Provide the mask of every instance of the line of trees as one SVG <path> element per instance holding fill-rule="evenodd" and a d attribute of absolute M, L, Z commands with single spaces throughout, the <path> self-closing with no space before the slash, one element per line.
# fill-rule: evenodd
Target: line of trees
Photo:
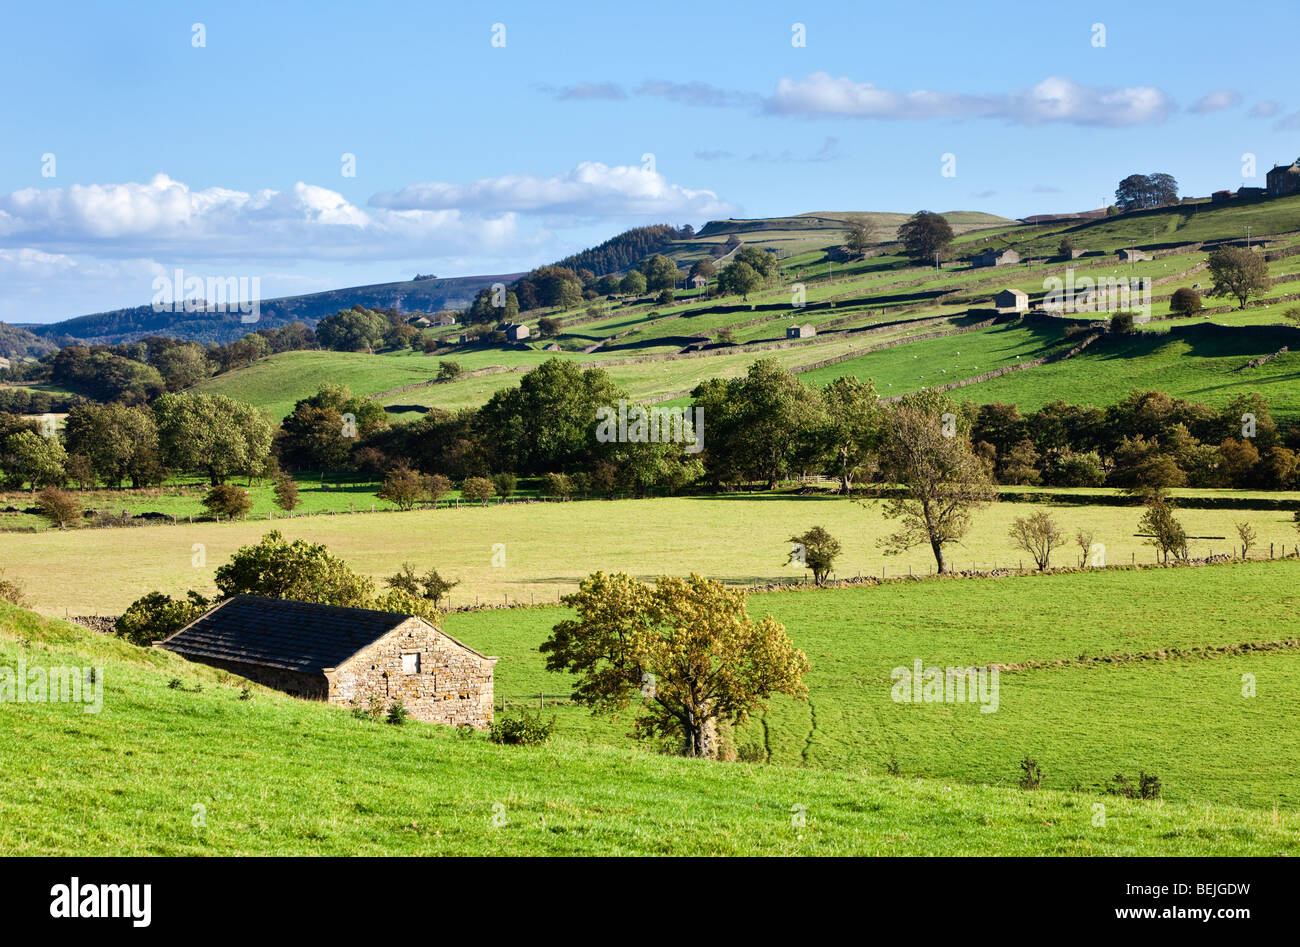
<path fill-rule="evenodd" d="M 45 430 L 33 419 L 0 413 L 0 476 L 7 488 L 62 487 L 73 481 L 83 487 L 107 486 L 140 488 L 160 484 L 170 473 L 201 473 L 215 486 L 233 477 L 266 477 L 274 472 L 271 452 L 273 428 L 256 408 L 222 395 L 165 394 L 150 407 L 122 404 L 79 403 L 69 412 L 62 435 Z"/>

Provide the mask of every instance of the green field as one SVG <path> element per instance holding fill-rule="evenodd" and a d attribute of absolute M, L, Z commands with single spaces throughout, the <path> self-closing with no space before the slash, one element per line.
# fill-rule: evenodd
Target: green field
<path fill-rule="evenodd" d="M 1300 734 L 1288 723 L 1300 691 L 1300 669 L 1295 648 L 1237 656 L 1179 657 L 1171 649 L 1219 648 L 1251 642 L 1295 640 L 1290 591 L 1300 577 L 1300 562 L 1292 561 L 1167 570 L 1128 570 L 990 579 L 904 582 L 871 587 L 758 594 L 749 597 L 750 614 L 770 614 L 782 622 L 812 663 L 807 703 L 778 698 L 766 715 L 737 732 L 736 743 L 779 765 L 882 771 L 893 755 L 904 774 L 1014 787 L 1025 754 L 1040 760 L 1048 788 L 1099 790 L 1119 771 L 1135 779 L 1139 769 L 1162 777 L 1165 798 L 1298 808 L 1300 798 Z M 519 704 L 568 693 L 566 678 L 545 672 L 537 647 L 566 609 L 536 609 L 450 614 L 445 625 L 452 635 L 499 656 L 497 693 Z M 926 666 L 957 667 L 1043 662 L 1051 667 L 1002 672 L 997 712 L 981 713 L 976 704 L 905 704 L 891 701 L 891 670 L 920 658 Z M 567 704 L 556 708 L 566 732 L 576 731 L 596 744 L 624 743 L 627 721 L 609 721 Z M 1242 674 L 1256 675 L 1258 696 L 1242 697 Z"/>
<path fill-rule="evenodd" d="M 562 707 L 561 733 L 544 749 L 507 748 L 431 725 L 388 726 L 253 687 L 242 700 L 238 678 L 6 606 L 0 607 L 0 665 L 98 667 L 104 690 L 100 714 L 69 703 L 0 703 L 0 771 L 10 789 L 0 810 L 0 847 L 12 854 L 1026 854 L 1294 854 L 1300 851 L 1300 821 L 1294 813 L 1295 738 L 1278 735 L 1296 695 L 1294 673 L 1268 659 L 1189 662 L 1192 678 L 1112 668 L 1113 678 L 1071 683 L 1079 699 L 1064 699 L 1054 670 L 1036 682 L 1005 675 L 996 725 L 885 703 L 887 664 L 913 656 L 1047 655 L 1222 636 L 1203 626 L 1133 639 L 1120 628 L 1078 622 L 1020 637 L 983 619 L 984 637 L 949 614 L 942 630 L 923 624 L 937 609 L 875 629 L 852 595 L 912 595 L 916 605 L 943 584 L 859 591 L 794 593 L 751 600 L 751 610 L 796 600 L 810 616 L 789 630 L 810 653 L 816 730 L 800 733 L 795 715 L 775 706 L 767 724 L 774 763 L 722 763 L 661 757 L 590 729 L 567 734 L 581 711 Z M 525 645 L 552 615 L 539 611 L 460 617 L 448 630 L 501 650 L 501 688 L 526 686 L 539 660 Z M 1279 565 L 986 582 L 1001 601 L 1028 595 L 1065 606 L 1103 600 L 1094 590 L 1048 588 L 1049 583 L 1239 573 L 1242 584 L 1270 586 Z M 1146 803 L 1057 786 L 1136 766 L 1153 768 L 1165 782 L 1167 800 Z M 1002 770 L 1023 751 L 1039 755 L 1048 787 L 1031 793 L 1006 787 L 1014 775 Z M 1230 698 L 1228 681 L 1244 666 L 1260 675 L 1260 696 L 1249 714 Z M 887 777 L 876 763 L 886 742 L 896 749 L 903 776 Z M 812 758 L 782 766 L 801 742 Z M 1144 714 L 1161 697 L 1164 721 Z M 501 619 L 527 614 L 528 623 L 505 626 Z M 1215 800 L 1234 796 L 1255 800 L 1244 806 Z M 1232 757 L 1215 763 L 1227 737 Z M 1294 567 L 1277 579 L 1294 583 Z"/>
<path fill-rule="evenodd" d="M 213 571 L 241 546 L 256 542 L 270 529 L 324 544 L 376 579 L 393 574 L 404 560 L 422 569 L 433 567 L 463 583 L 452 593 L 453 604 L 554 601 L 593 570 L 622 570 L 644 577 L 695 572 L 742 585 L 803 581 L 804 572 L 788 564 L 788 537 L 822 524 L 843 543 L 837 576 L 927 574 L 934 566 L 928 550 L 916 549 L 902 556 L 883 557 L 877 541 L 896 527 L 881 515 L 879 500 L 863 504 L 833 496 L 765 494 L 547 503 L 229 522 L 188 522 L 121 529 L 46 530 L 36 534 L 0 533 L 0 568 L 25 586 L 36 609 L 47 614 L 118 614 L 134 599 L 154 589 L 178 595 L 191 588 L 214 593 Z M 1018 566 L 1026 557 L 1007 538 L 1011 519 L 1045 509 L 1051 511 L 1069 537 L 1082 528 L 1092 530 L 1111 564 L 1152 562 L 1155 551 L 1137 536 L 1140 507 L 1005 502 L 977 511 L 965 544 L 949 551 L 955 569 Z M 1189 535 L 1225 538 L 1191 541 L 1191 554 L 1226 553 L 1235 541 L 1234 521 L 1247 520 L 1255 526 L 1262 544 L 1253 555 L 1267 555 L 1269 542 L 1292 547 L 1298 539 L 1288 511 L 1184 510 L 1178 513 Z M 1074 546 L 1058 551 L 1057 564 L 1078 560 Z M 504 565 L 492 565 L 496 545 L 504 547 Z M 195 544 L 202 546 L 204 565 L 194 566 Z"/>
<path fill-rule="evenodd" d="M 1291 351 L 1257 368 L 1245 369 L 1245 363 L 1262 352 L 1276 352 L 1277 342 L 1199 337 L 1194 339 L 1170 338 L 1162 333 L 1140 333 L 1128 338 L 1103 340 L 1071 359 L 1004 376 L 961 389 L 958 398 L 979 402 L 1014 401 L 1025 411 L 1033 411 L 1054 400 L 1105 406 L 1125 398 L 1132 390 L 1160 389 L 1173 396 L 1221 407 L 1240 395 L 1257 392 L 1267 398 L 1274 416 L 1296 418 L 1300 413 L 1300 355 Z"/>
<path fill-rule="evenodd" d="M 819 757 L 805 765 L 724 764 L 664 757 L 622 744 L 594 745 L 589 735 L 563 735 L 578 710 L 563 708 L 562 734 L 542 749 L 505 748 L 429 725 L 387 726 L 254 687 L 241 701 L 237 678 L 7 607 L 0 608 L 0 661 L 5 665 L 101 667 L 104 712 L 89 715 L 73 704 L 0 704 L 0 762 L 10 791 L 0 812 L 0 847 L 11 853 L 113 853 L 119 855 L 342 853 L 637 853 L 933 855 L 1153 855 L 1275 855 L 1300 851 L 1300 822 L 1286 803 L 1294 783 L 1295 741 L 1278 741 L 1269 730 L 1295 693 L 1262 697 L 1268 687 L 1295 687 L 1279 668 L 1260 662 L 1261 704 L 1248 722 L 1263 729 L 1246 740 L 1230 707 L 1199 739 L 1207 746 L 1227 732 L 1239 738 L 1224 775 L 1250 771 L 1261 789 L 1205 777 L 1214 794 L 1191 791 L 1176 760 L 1157 751 L 1192 757 L 1187 726 L 1097 739 L 1120 721 L 1111 710 L 1080 725 L 1093 739 L 1061 740 L 1061 716 L 1083 717 L 1090 703 L 1053 700 L 1056 717 L 1021 737 L 1033 743 L 1053 787 L 1079 768 L 1096 775 L 1104 764 L 1158 766 L 1173 799 L 1152 804 L 1084 791 L 1016 791 L 1001 772 L 984 784 L 965 784 L 962 773 L 917 779 L 916 771 L 962 764 L 990 771 L 1021 750 L 1014 736 L 981 733 L 992 753 L 972 753 L 952 721 L 874 722 L 855 693 L 880 673 L 853 674 L 861 644 L 887 663 L 922 646 L 924 654 L 1063 653 L 1073 647 L 1113 648 L 1124 636 L 1090 627 L 1068 648 L 1043 636 L 1008 650 L 971 635 L 935 648 L 932 628 L 885 632 L 846 640 L 837 620 L 827 629 L 826 614 L 791 630 L 813 659 L 819 739 L 806 741 Z M 478 644 L 502 644 L 502 688 L 523 682 L 529 667 L 505 673 L 516 657 L 510 645 L 531 633 L 516 625 L 505 640 L 466 618 L 450 630 Z M 1054 691 L 1047 681 L 1038 687 L 1004 684 L 1004 703 L 992 719 L 1021 706 L 998 731 L 1028 727 L 1036 697 Z M 886 777 L 866 759 L 885 738 L 901 749 L 904 778 Z M 829 768 L 825 757 L 837 727 L 865 752 Z M 861 616 L 861 609 L 832 601 L 842 593 L 810 592 L 750 602 L 819 598 L 833 611 Z M 1179 687 L 1157 677 L 1118 681 L 1118 687 L 1144 686 L 1153 696 Z M 1212 801 L 1232 786 L 1237 794 L 1261 799 L 1254 808 Z M 1271 761 L 1261 770 L 1259 732 L 1270 732 Z M 1281 806 L 1269 807 L 1268 782 L 1276 773 Z M 536 656 L 518 648 L 522 665 L 536 666 Z M 551 617 L 540 610 L 527 613 L 534 625 Z M 835 690 L 842 689 L 843 720 L 836 712 Z M 1130 722 L 1144 704 L 1128 700 Z M 1097 825 L 1097 804 L 1105 808 L 1105 825 Z M 776 731 L 771 743 L 795 745 Z M 802 813 L 806 825 L 792 825 L 792 812 Z M 1225 661 L 1220 676 L 1240 670 Z"/>

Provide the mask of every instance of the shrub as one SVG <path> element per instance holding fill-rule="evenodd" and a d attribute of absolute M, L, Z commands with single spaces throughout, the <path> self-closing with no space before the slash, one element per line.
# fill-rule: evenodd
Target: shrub
<path fill-rule="evenodd" d="M 390 706 L 387 713 L 386 722 L 390 724 L 400 726 L 404 724 L 409 717 L 409 713 L 406 709 L 402 700 L 398 699 L 393 702 Z"/>
<path fill-rule="evenodd" d="M 185 599 L 174 600 L 168 595 L 158 592 L 152 592 L 134 601 L 122 615 L 114 622 L 114 633 L 134 644 L 144 646 L 167 637 L 203 614 L 211 604 L 205 597 L 191 590 Z"/>
<path fill-rule="evenodd" d="M 1118 334 L 1127 334 L 1132 332 L 1134 328 L 1134 313 L 1127 311 L 1121 311 L 1113 314 L 1110 321 L 1110 332 Z"/>
<path fill-rule="evenodd" d="M 1170 300 L 1170 312 L 1181 315 L 1189 316 L 1202 309 L 1202 300 L 1200 294 L 1193 289 L 1185 287 L 1175 291 Z"/>
<path fill-rule="evenodd" d="M 377 696 L 369 696 L 368 705 L 364 706 L 359 704 L 352 707 L 352 714 L 354 718 L 374 722 L 380 720 L 384 715 L 382 703 Z"/>
<path fill-rule="evenodd" d="M 25 593 L 20 585 L 4 577 L 3 570 L 0 570 L 0 600 L 21 607 L 25 607 L 26 601 Z"/>
<path fill-rule="evenodd" d="M 1105 788 L 1108 793 L 1131 799 L 1155 800 L 1161 796 L 1161 785 L 1159 777 L 1154 774 L 1148 774 L 1143 771 L 1139 773 L 1139 779 L 1136 785 L 1120 772 L 1116 774 Z"/>
<path fill-rule="evenodd" d="M 232 484 L 218 484 L 210 489 L 202 501 L 202 505 L 217 518 L 225 517 L 230 520 L 245 514 L 253 507 L 248 492 Z"/>
<path fill-rule="evenodd" d="M 282 473 L 275 478 L 273 492 L 276 506 L 287 512 L 293 511 L 300 503 L 299 493 L 297 483 L 292 477 Z"/>
<path fill-rule="evenodd" d="M 75 495 L 60 488 L 51 486 L 43 489 L 37 495 L 36 504 L 42 516 L 61 529 L 65 529 L 67 525 L 80 518 L 81 504 Z"/>
<path fill-rule="evenodd" d="M 574 492 L 571 478 L 563 473 L 548 473 L 544 475 L 541 491 L 544 496 L 566 499 L 572 496 Z"/>
<path fill-rule="evenodd" d="M 503 497 L 509 497 L 513 495 L 517 488 L 518 479 L 513 473 L 500 473 L 492 476 L 492 482 L 497 494 Z"/>
<path fill-rule="evenodd" d="M 483 477 L 471 477 L 463 481 L 461 487 L 461 494 L 467 501 L 480 503 L 485 506 L 495 494 L 495 489 L 491 481 Z"/>
<path fill-rule="evenodd" d="M 556 727 L 556 719 L 553 715 L 549 721 L 544 721 L 541 712 L 532 713 L 527 710 L 522 710 L 516 715 L 501 714 L 493 722 L 490 732 L 490 739 L 496 744 L 527 746 L 544 744 L 549 738 Z"/>
<path fill-rule="evenodd" d="M 437 381 L 442 382 L 453 381 L 461 375 L 462 369 L 459 363 L 454 361 L 440 361 L 436 377 Z"/>
<path fill-rule="evenodd" d="M 1043 775 L 1036 760 L 1027 756 L 1020 762 L 1021 774 L 1018 786 L 1023 790 L 1036 790 L 1041 788 Z"/>
<path fill-rule="evenodd" d="M 403 465 L 390 470 L 376 496 L 396 504 L 401 511 L 410 510 L 418 503 L 436 499 L 446 492 L 447 485 L 445 478 L 438 479 L 436 475 L 431 477 Z"/>

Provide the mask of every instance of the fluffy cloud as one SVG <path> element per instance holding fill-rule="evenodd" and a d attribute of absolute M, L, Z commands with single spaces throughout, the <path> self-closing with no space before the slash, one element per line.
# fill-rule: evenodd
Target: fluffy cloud
<path fill-rule="evenodd" d="M 520 239 L 517 216 L 505 211 L 494 217 L 470 215 L 454 207 L 435 211 L 366 210 L 352 204 L 336 191 L 299 182 L 289 191 L 262 190 L 253 193 L 216 187 L 196 190 L 161 173 L 149 181 L 43 189 L 29 188 L 0 195 L 0 242 L 58 253 L 85 253 L 119 259 L 135 256 L 195 256 L 231 259 L 340 259 L 400 257 L 475 249 L 483 252 Z"/>
<path fill-rule="evenodd" d="M 1204 96 L 1191 107 L 1191 111 L 1200 114 L 1204 114 L 1236 107 L 1241 104 L 1242 96 L 1234 89 L 1223 89 L 1210 92 Z"/>
<path fill-rule="evenodd" d="M 373 207 L 405 212 L 438 212 L 454 208 L 480 213 L 510 212 L 593 218 L 663 216 L 698 218 L 732 215 L 738 208 L 720 199 L 714 191 L 690 189 L 671 183 L 654 170 L 635 166 L 611 166 L 598 162 L 584 162 L 572 170 L 546 178 L 527 175 L 510 175 L 479 180 L 466 185 L 433 182 L 410 185 L 399 190 L 377 194 L 369 201 Z"/>
<path fill-rule="evenodd" d="M 905 120 L 976 117 L 1001 119 L 1022 124 L 1057 122 L 1097 126 L 1129 126 L 1163 121 L 1172 109 L 1171 99 L 1158 88 L 1146 86 L 1112 89 L 1084 86 L 1062 77 L 1048 77 L 1029 89 L 1009 94 L 965 94 L 923 90 L 904 92 L 879 88 L 873 84 L 817 72 L 799 80 L 782 78 L 763 108 L 770 114 L 801 116 L 829 116 Z"/>
<path fill-rule="evenodd" d="M 1276 101 L 1268 100 L 1262 100 L 1253 107 L 1249 113 L 1249 117 L 1254 118 L 1268 118 L 1277 114 L 1280 110 L 1280 105 Z"/>

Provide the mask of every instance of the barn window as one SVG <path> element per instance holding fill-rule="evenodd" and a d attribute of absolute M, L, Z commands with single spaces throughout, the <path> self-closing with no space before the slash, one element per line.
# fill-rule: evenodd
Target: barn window
<path fill-rule="evenodd" d="M 420 656 L 418 652 L 402 653 L 402 671 L 406 674 L 418 674 L 420 671 Z"/>

